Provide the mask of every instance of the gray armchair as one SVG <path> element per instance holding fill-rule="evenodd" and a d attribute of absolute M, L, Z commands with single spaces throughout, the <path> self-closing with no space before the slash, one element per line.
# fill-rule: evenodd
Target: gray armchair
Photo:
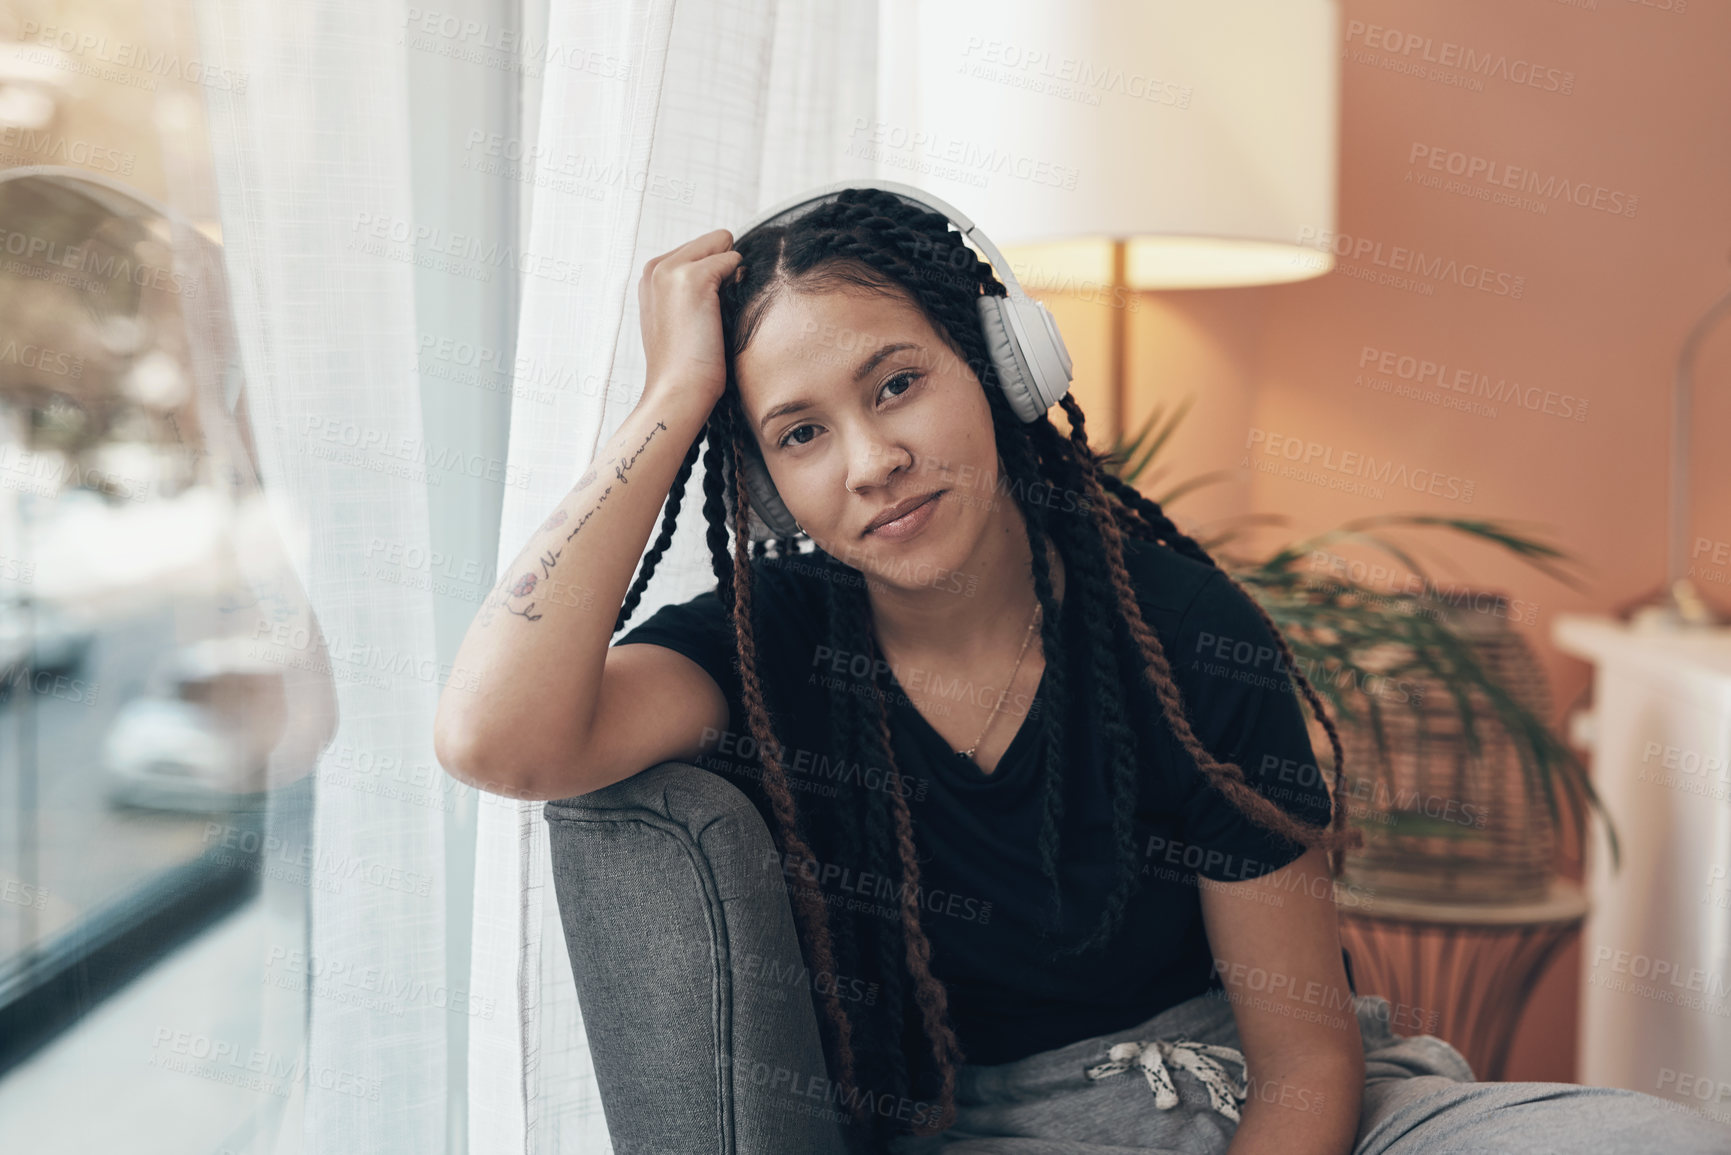
<path fill-rule="evenodd" d="M 845 1107 L 831 1091 L 817 1027 L 814 993 L 802 962 L 784 881 L 768 828 L 745 794 L 717 774 L 687 763 L 665 762 L 597 792 L 545 803 L 555 890 L 608 1127 L 617 1155 L 844 1155 Z"/>

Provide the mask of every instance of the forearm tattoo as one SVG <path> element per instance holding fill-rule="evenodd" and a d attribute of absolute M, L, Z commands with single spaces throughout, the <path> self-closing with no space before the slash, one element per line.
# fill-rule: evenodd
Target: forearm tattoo
<path fill-rule="evenodd" d="M 564 599 L 552 596 L 558 584 L 551 580 L 566 549 L 609 498 L 616 485 L 629 484 L 628 474 L 642 453 L 659 432 L 667 431 L 667 426 L 658 420 L 630 456 L 612 458 L 587 468 L 577 482 L 573 493 L 581 493 L 600 479 L 603 469 L 610 464 L 613 478 L 600 492 L 593 507 L 583 514 L 563 537 L 536 557 L 527 568 L 507 573 L 489 594 L 480 611 L 480 626 L 490 625 L 499 607 L 528 621 L 539 621 L 543 615 L 539 607 L 545 600 L 560 601 Z M 558 529 L 568 520 L 565 508 L 555 510 L 537 530 L 538 535 Z"/>

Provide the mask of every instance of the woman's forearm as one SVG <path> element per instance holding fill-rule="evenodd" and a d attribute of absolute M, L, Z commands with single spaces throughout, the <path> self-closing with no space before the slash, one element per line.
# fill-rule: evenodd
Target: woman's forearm
<path fill-rule="evenodd" d="M 742 259 L 728 230 L 714 229 L 648 261 L 639 284 L 639 310 L 646 356 L 643 397 L 568 494 L 535 532 L 486 599 L 454 657 L 453 672 L 465 675 L 462 689 L 446 685 L 435 720 L 434 750 L 447 772 L 484 790 L 521 797 L 550 797 L 531 778 L 584 746 L 595 714 L 615 623 L 656 519 L 684 459 L 725 390 L 728 369 L 718 290 L 722 279 L 737 273 Z M 566 780 L 555 787 L 568 795 L 585 791 Z"/>
<path fill-rule="evenodd" d="M 1361 1057 L 1346 1057 L 1334 1051 L 1307 1055 L 1295 1054 L 1250 1072 L 1247 1099 L 1241 1111 L 1241 1120 L 1226 1155 L 1351 1155 L 1360 1119 L 1365 1072 Z"/>
<path fill-rule="evenodd" d="M 525 786 L 518 776 L 575 747 L 593 710 L 614 625 L 638 562 L 682 460 L 707 419 L 710 403 L 670 390 L 650 390 L 600 451 L 579 481 L 528 540 L 476 614 L 452 664 L 464 674 L 442 692 L 436 723 L 437 740 L 446 770 L 478 787 L 502 793 Z"/>

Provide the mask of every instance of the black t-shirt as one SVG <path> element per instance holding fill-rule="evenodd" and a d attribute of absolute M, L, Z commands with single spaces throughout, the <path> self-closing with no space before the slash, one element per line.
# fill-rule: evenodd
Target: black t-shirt
<path fill-rule="evenodd" d="M 1031 704 L 1010 699 L 997 723 L 1021 727 L 990 775 L 957 756 L 908 698 L 940 710 L 944 693 L 969 693 L 967 686 L 909 685 L 890 678 L 890 727 L 901 792 L 911 811 L 922 873 L 919 897 L 934 975 L 948 987 L 951 1017 L 967 1062 L 994 1065 L 1136 1024 L 1170 1006 L 1222 984 L 1213 972 L 1195 875 L 1231 882 L 1258 877 L 1293 862 L 1304 849 L 1250 820 L 1204 779 L 1150 696 L 1141 708 L 1158 713 L 1160 742 L 1137 761 L 1144 780 L 1134 828 L 1143 871 L 1118 933 L 1105 949 L 1052 961 L 1052 943 L 1078 940 L 1095 928 L 1118 869 L 1110 808 L 1112 770 L 1089 718 L 1090 662 L 1072 661 L 1059 869 L 1064 917 L 1055 929 L 1038 844 L 1043 812 L 1044 733 L 1050 661 Z M 1225 574 L 1157 543 L 1126 538 L 1125 560 L 1143 617 L 1163 646 L 1195 735 L 1218 759 L 1238 764 L 1257 789 L 1302 821 L 1326 824 L 1332 812 L 1299 701 L 1275 642 L 1253 604 Z M 882 772 L 829 755 L 828 679 L 862 671 L 869 659 L 840 650 L 828 636 L 827 598 L 839 582 L 859 582 L 859 574 L 823 552 L 753 562 L 755 637 L 764 690 L 797 805 L 822 805 L 836 782 Z M 665 606 L 615 643 L 655 643 L 685 655 L 709 672 L 727 697 L 731 718 L 722 748 L 698 760 L 737 781 L 775 829 L 765 797 L 748 778 L 762 775 L 743 704 L 730 616 L 713 590 L 684 603 Z M 824 884 L 894 908 L 896 882 L 830 864 Z M 1072 566 L 1062 607 L 1063 633 L 1074 654 L 1086 653 Z M 727 771 L 744 765 L 756 770 L 740 779 Z"/>

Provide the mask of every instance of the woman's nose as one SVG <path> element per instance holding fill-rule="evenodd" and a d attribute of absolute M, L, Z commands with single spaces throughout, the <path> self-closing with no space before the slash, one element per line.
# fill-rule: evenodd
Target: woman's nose
<path fill-rule="evenodd" d="M 858 492 L 869 487 L 886 486 L 896 472 L 913 464 L 912 454 L 904 448 L 877 438 L 867 438 L 851 456 L 847 487 L 850 492 Z"/>

